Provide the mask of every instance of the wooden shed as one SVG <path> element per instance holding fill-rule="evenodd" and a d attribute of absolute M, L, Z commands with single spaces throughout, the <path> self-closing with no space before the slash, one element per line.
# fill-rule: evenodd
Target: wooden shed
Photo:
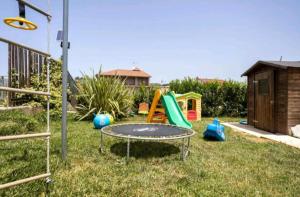
<path fill-rule="evenodd" d="M 300 61 L 259 61 L 241 75 L 243 76 L 247 76 L 248 88 L 247 92 L 248 98 L 248 124 L 260 129 L 275 133 L 279 133 L 291 135 L 291 127 L 300 124 Z"/>

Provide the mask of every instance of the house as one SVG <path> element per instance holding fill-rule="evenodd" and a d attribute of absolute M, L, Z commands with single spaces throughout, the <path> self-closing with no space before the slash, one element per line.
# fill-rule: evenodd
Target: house
<path fill-rule="evenodd" d="M 207 83 L 216 82 L 221 83 L 221 84 L 225 82 L 225 80 L 217 79 L 212 79 L 204 78 L 196 77 L 196 81 L 197 80 L 202 83 Z"/>
<path fill-rule="evenodd" d="M 115 76 L 119 76 L 120 78 L 125 80 L 125 84 L 131 86 L 139 86 L 143 84 L 147 86 L 149 85 L 151 76 L 147 73 L 140 69 L 136 67 L 131 70 L 119 69 L 112 70 L 100 73 L 101 76 L 106 76 L 110 77 Z"/>
<path fill-rule="evenodd" d="M 291 135 L 291 127 L 300 124 L 300 61 L 258 61 L 246 71 L 241 76 L 247 76 L 248 87 L 247 91 L 248 103 L 248 124 L 260 129 L 262 129 L 271 132 L 279 132 L 279 133 Z"/>

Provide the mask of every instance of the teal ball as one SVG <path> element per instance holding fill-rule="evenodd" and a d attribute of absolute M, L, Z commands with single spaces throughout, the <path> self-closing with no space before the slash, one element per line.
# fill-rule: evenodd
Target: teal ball
<path fill-rule="evenodd" d="M 104 127 L 109 125 L 110 124 L 110 120 L 109 117 L 103 114 L 97 114 L 99 115 L 95 115 L 93 122 L 94 126 L 96 129 L 100 129 Z"/>

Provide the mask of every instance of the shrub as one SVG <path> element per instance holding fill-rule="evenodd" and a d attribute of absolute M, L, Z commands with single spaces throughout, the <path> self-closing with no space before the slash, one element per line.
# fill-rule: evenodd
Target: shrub
<path fill-rule="evenodd" d="M 212 83 L 201 84 L 202 87 L 197 89 L 201 90 L 198 93 L 202 94 L 202 114 L 205 116 L 219 116 L 223 114 L 224 104 L 223 106 L 224 101 L 223 99 L 222 84 L 221 84 L 218 82 L 210 82 Z"/>
<path fill-rule="evenodd" d="M 246 95 L 247 91 L 247 87 L 246 83 L 242 82 L 232 81 L 232 80 L 222 83 L 215 81 L 207 83 L 202 83 L 195 79 L 191 78 L 186 78 L 182 80 L 174 80 L 170 82 L 170 90 L 183 94 L 191 91 L 202 94 L 202 116 L 240 116 L 242 112 L 245 112 L 247 107 L 247 100 Z"/>
<path fill-rule="evenodd" d="M 38 132 L 41 127 L 40 120 L 36 117 L 42 117 L 43 115 L 42 114 L 38 114 L 35 116 L 26 114 L 23 112 L 19 110 L 11 110 L 9 111 L 1 111 L 0 114 L 0 135 L 6 135 L 19 134 L 31 132 Z"/>
<path fill-rule="evenodd" d="M 0 135 L 12 135 L 18 133 L 24 133 L 24 129 L 21 125 L 16 122 L 9 120 L 8 121 L 2 122 L 0 122 Z"/>
<path fill-rule="evenodd" d="M 50 112 L 51 118 L 57 119 L 61 117 L 62 110 L 62 63 L 63 62 L 52 59 L 50 59 L 50 90 L 51 94 L 50 103 Z M 43 64 L 42 72 L 39 76 L 36 74 L 31 76 L 31 86 L 26 88 L 27 89 L 46 92 L 47 90 L 47 66 Z M 22 101 L 23 103 L 34 107 L 39 106 L 43 106 L 45 110 L 47 106 L 47 97 L 43 96 L 23 94 L 18 94 L 18 100 Z"/>
<path fill-rule="evenodd" d="M 247 105 L 247 87 L 246 83 L 244 83 L 233 81 L 228 81 L 224 82 L 222 89 L 223 89 L 223 91 L 224 107 L 223 114 L 230 116 L 240 116 L 241 114 L 242 113 L 246 111 Z"/>
<path fill-rule="evenodd" d="M 134 102 L 133 111 L 137 112 L 140 103 L 145 102 L 149 104 L 149 106 L 151 105 L 155 92 L 159 87 L 157 86 L 149 86 L 141 85 L 141 86 L 134 90 Z"/>
<path fill-rule="evenodd" d="M 79 120 L 86 119 L 90 119 L 93 117 L 93 113 L 98 113 L 107 112 L 111 114 L 115 118 L 121 118 L 127 116 L 131 110 L 133 102 L 133 91 L 125 86 L 125 82 L 118 77 L 114 77 L 92 76 L 83 75 L 83 77 L 80 81 L 79 86 L 79 93 L 77 99 L 78 105 L 77 107 Z"/>

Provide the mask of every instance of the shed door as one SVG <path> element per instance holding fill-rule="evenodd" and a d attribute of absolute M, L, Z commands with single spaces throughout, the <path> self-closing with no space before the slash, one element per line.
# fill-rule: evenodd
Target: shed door
<path fill-rule="evenodd" d="M 255 87 L 255 115 L 254 126 L 260 129 L 266 130 L 270 132 L 274 132 L 274 75 L 273 71 L 264 71 L 266 72 L 257 73 L 256 72 L 254 81 Z"/>

